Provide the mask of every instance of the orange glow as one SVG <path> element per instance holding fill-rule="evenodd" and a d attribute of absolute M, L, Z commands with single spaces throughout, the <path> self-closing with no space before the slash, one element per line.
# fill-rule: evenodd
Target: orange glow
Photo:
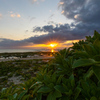
<path fill-rule="evenodd" d="M 51 51 L 52 52 L 54 52 L 53 48 Z"/>
<path fill-rule="evenodd" d="M 57 46 L 57 44 L 51 44 L 49 45 L 53 48 Z"/>
<path fill-rule="evenodd" d="M 59 47 L 59 49 L 71 47 L 73 44 L 71 44 L 79 41 L 80 40 L 72 40 L 66 41 L 62 43 L 59 43 L 58 39 L 49 39 L 51 40 L 47 40 L 49 41 L 44 44 L 33 44 L 33 43 L 29 45 L 21 47 L 24 48 L 29 48 L 32 49 L 30 48 L 38 49 L 42 49 L 40 48 L 44 49 L 43 48 L 51 49 L 51 50 L 51 52 L 54 52 L 52 49 L 58 49 Z"/>

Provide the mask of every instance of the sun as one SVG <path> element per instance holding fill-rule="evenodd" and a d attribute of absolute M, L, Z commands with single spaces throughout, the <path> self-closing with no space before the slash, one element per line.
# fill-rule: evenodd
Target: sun
<path fill-rule="evenodd" d="M 54 44 L 50 44 L 51 48 L 52 47 L 56 46 Z"/>
<path fill-rule="evenodd" d="M 57 44 L 50 44 L 50 48 L 51 46 L 52 48 L 57 46 Z"/>

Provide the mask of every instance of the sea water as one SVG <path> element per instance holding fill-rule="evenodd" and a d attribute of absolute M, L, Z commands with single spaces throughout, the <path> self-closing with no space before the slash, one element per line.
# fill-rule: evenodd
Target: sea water
<path fill-rule="evenodd" d="M 52 49 L 0 49 L 0 53 L 13 53 L 26 52 L 52 52 Z M 54 48 L 53 51 L 59 51 L 57 49 L 55 50 Z"/>

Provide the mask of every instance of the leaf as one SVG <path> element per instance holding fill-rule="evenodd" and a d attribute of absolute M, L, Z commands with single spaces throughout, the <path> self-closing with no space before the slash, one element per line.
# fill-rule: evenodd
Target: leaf
<path fill-rule="evenodd" d="M 77 99 L 81 91 L 81 88 L 77 87 L 76 88 L 74 92 L 75 92 L 74 95 L 75 93 L 75 98 L 74 96 L 75 100 L 77 100 Z"/>
<path fill-rule="evenodd" d="M 23 96 L 27 93 L 27 90 L 25 90 L 25 91 L 19 94 L 18 100 L 21 100 Z"/>
<path fill-rule="evenodd" d="M 92 96 L 90 100 L 97 100 L 97 99 L 94 95 L 93 98 Z"/>
<path fill-rule="evenodd" d="M 32 95 L 33 95 L 37 92 L 39 88 L 43 86 L 44 85 L 38 85 L 40 86 L 35 86 L 37 87 L 33 90 Z"/>
<path fill-rule="evenodd" d="M 82 95 L 84 95 L 86 97 L 90 98 L 91 97 L 90 92 L 90 90 L 91 92 L 90 87 L 87 81 L 81 80 L 82 91 Z"/>
<path fill-rule="evenodd" d="M 11 95 L 9 95 L 8 98 L 8 100 L 13 100 L 13 96 Z"/>
<path fill-rule="evenodd" d="M 62 96 L 59 100 L 70 100 L 70 97 L 66 96 Z"/>
<path fill-rule="evenodd" d="M 92 69 L 91 70 L 92 66 L 85 75 L 84 78 L 85 80 L 91 77 L 94 73 Z"/>
<path fill-rule="evenodd" d="M 54 88 L 58 91 L 62 93 L 66 92 L 66 90 L 63 86 L 59 85 L 56 85 Z"/>
<path fill-rule="evenodd" d="M 64 93 L 69 96 L 70 96 L 74 93 L 73 92 L 71 89 L 67 92 Z"/>
<path fill-rule="evenodd" d="M 40 93 L 38 94 L 37 95 L 38 100 L 42 100 L 42 93 Z"/>
<path fill-rule="evenodd" d="M 29 95 L 25 95 L 22 100 L 29 100 L 27 99 L 31 96 Z"/>
<path fill-rule="evenodd" d="M 49 93 L 48 97 L 47 95 L 47 100 L 56 100 L 56 98 L 58 98 L 62 96 L 62 95 L 59 91 L 55 90 L 55 91 Z"/>
<path fill-rule="evenodd" d="M 81 59 L 74 61 L 74 62 L 72 66 L 74 68 L 80 67 L 84 67 L 92 65 L 96 63 L 96 61 L 92 59 Z"/>
<path fill-rule="evenodd" d="M 100 82 L 100 64 L 97 65 L 93 66 L 93 69 L 94 73 Z"/>
<path fill-rule="evenodd" d="M 93 44 L 97 51 L 100 53 L 100 40 L 98 39 L 96 39 Z"/>
<path fill-rule="evenodd" d="M 85 51 L 77 51 L 74 53 L 75 57 L 76 57 L 89 58 L 89 54 Z"/>
<path fill-rule="evenodd" d="M 36 81 L 38 82 L 36 82 L 28 89 L 32 89 L 34 86 L 39 85 L 43 82 Z"/>
<path fill-rule="evenodd" d="M 44 75 L 44 79 L 43 81 L 47 86 L 51 81 L 51 79 L 49 75 Z"/>
<path fill-rule="evenodd" d="M 13 96 L 14 100 L 16 98 L 18 94 L 16 92 Z"/>
<path fill-rule="evenodd" d="M 48 93 L 52 91 L 52 89 L 46 86 L 44 86 L 40 88 L 37 92 L 38 93 Z"/>
<path fill-rule="evenodd" d="M 100 35 L 95 29 L 93 38 L 98 39 L 96 38 L 100 38 Z"/>
<path fill-rule="evenodd" d="M 89 83 L 88 85 L 87 81 L 81 80 L 81 84 L 84 91 L 86 91 L 90 89 L 89 87 Z"/>
<path fill-rule="evenodd" d="M 67 92 L 69 89 L 67 85 L 66 87 L 66 85 L 62 83 L 63 86 L 66 90 Z"/>
<path fill-rule="evenodd" d="M 1 92 L 3 92 L 8 88 L 2 88 Z"/>
<path fill-rule="evenodd" d="M 69 77 L 71 84 L 71 85 L 74 89 L 75 84 L 74 75 L 73 74 Z"/>
<path fill-rule="evenodd" d="M 96 60 L 96 61 L 100 61 L 100 55 L 97 55 L 92 58 Z"/>
<path fill-rule="evenodd" d="M 48 87 L 53 89 L 54 87 L 54 85 L 55 84 L 51 83 L 47 85 Z"/>
<path fill-rule="evenodd" d="M 55 73 L 53 74 L 51 79 L 54 84 L 56 81 L 56 77 L 57 77 Z M 50 82 L 50 79 L 49 80 Z"/>
<path fill-rule="evenodd" d="M 60 75 L 56 83 L 56 84 L 60 84 L 62 79 L 63 75 Z"/>
<path fill-rule="evenodd" d="M 91 56 L 93 56 L 97 54 L 97 52 L 93 45 L 89 44 L 84 44 L 83 46 L 85 51 Z"/>

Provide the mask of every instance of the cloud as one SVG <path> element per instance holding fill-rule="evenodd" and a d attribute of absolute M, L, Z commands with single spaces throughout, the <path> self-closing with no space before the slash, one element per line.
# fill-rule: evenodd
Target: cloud
<path fill-rule="evenodd" d="M 63 14 L 64 13 L 64 9 L 61 13 Z"/>
<path fill-rule="evenodd" d="M 14 14 L 9 15 L 12 17 L 13 17 L 17 16 Z"/>
<path fill-rule="evenodd" d="M 59 2 L 59 5 L 63 5 L 65 3 L 63 2 Z"/>
<path fill-rule="evenodd" d="M 46 0 L 28 0 L 33 4 L 37 2 L 44 2 Z"/>
<path fill-rule="evenodd" d="M 28 43 L 22 40 L 20 41 L 13 41 L 15 40 L 6 39 L 2 38 L 4 39 L 0 39 L 1 40 L 3 41 L 0 41 L 0 48 L 19 48 L 23 46 L 27 46 Z"/>
<path fill-rule="evenodd" d="M 36 0 L 29 0 L 32 4 L 38 1 Z"/>
<path fill-rule="evenodd" d="M 93 35 L 94 30 L 98 30 L 96 31 L 100 32 L 100 0 L 61 0 L 59 1 L 64 3 L 62 4 L 60 4 L 60 6 L 63 12 L 63 15 L 67 18 L 66 22 L 68 19 L 72 19 L 73 21 L 73 23 L 67 24 L 69 23 L 63 24 L 57 24 L 53 22 L 49 22 L 49 25 L 46 25 L 41 27 L 37 26 L 33 28 L 33 32 L 37 33 L 37 35 L 37 36 L 30 37 L 30 38 L 18 41 L 11 40 L 7 39 L 3 39 L 0 43 L 0 47 L 12 47 L 14 46 L 19 47 L 28 45 L 33 44 L 31 45 L 38 44 L 45 44 L 49 42 L 50 41 L 54 41 L 54 40 L 60 43 L 65 43 L 63 42 L 69 41 L 83 39 L 85 38 L 85 36 Z M 45 33 L 47 34 L 39 35 L 38 35 L 38 33 Z"/>
<path fill-rule="evenodd" d="M 70 19 L 72 19 L 76 21 L 76 22 L 80 22 L 80 21 L 84 23 L 90 23 L 88 24 L 95 22 L 93 23 L 99 22 L 100 24 L 100 17 L 99 19 L 100 15 L 99 11 L 100 13 L 100 7 L 99 9 L 100 5 L 100 1 L 98 0 L 62 0 L 60 1 L 65 3 L 62 5 L 61 6 L 63 12 L 64 10 L 64 16 Z"/>
<path fill-rule="evenodd" d="M 2 14 L 0 12 L 0 20 L 2 18 Z"/>
<path fill-rule="evenodd" d="M 93 27 L 96 25 L 94 23 L 92 27 L 90 26 L 92 25 L 88 26 L 84 24 L 84 25 L 79 24 L 74 27 L 76 28 L 70 28 L 75 25 L 73 24 L 63 24 L 65 25 L 60 24 L 56 24 L 55 27 L 51 25 L 49 25 L 41 27 L 35 27 L 33 31 L 34 32 L 47 32 L 47 34 L 34 36 L 26 39 L 17 41 L 8 39 L 2 39 L 2 41 L 0 41 L 0 48 L 21 48 L 32 45 L 39 44 L 46 44 L 50 42 L 56 41 L 58 43 L 63 43 L 67 41 L 75 40 L 84 39 L 84 37 L 88 35 L 92 35 L 94 30 L 93 31 Z M 28 32 L 28 30 L 25 31 Z M 85 26 L 85 30 L 84 28 Z M 95 28 L 97 28 L 96 26 Z"/>
<path fill-rule="evenodd" d="M 16 14 L 18 15 L 16 16 L 20 18 L 22 16 L 20 14 Z"/>
<path fill-rule="evenodd" d="M 84 36 L 91 35 L 92 35 L 94 30 L 93 27 L 98 30 L 99 28 L 99 32 L 100 31 L 99 27 L 95 26 L 95 24 L 92 24 L 92 26 L 90 25 L 84 24 L 82 25 L 81 23 L 76 25 L 74 24 L 69 24 L 71 25 L 67 24 L 63 24 L 65 25 L 60 24 L 56 24 L 55 27 L 53 25 L 49 25 L 41 27 L 38 27 L 34 28 L 33 32 L 47 32 L 48 34 L 43 35 L 36 37 L 38 39 L 39 38 L 38 42 L 33 39 L 34 43 L 44 43 L 48 41 L 49 40 L 56 40 L 60 43 L 62 43 L 69 40 L 73 40 L 82 39 L 86 37 Z M 74 27 L 76 28 L 73 28 Z"/>
<path fill-rule="evenodd" d="M 10 16 L 14 18 L 15 17 L 20 18 L 22 16 L 20 14 L 16 14 L 12 13 Z"/>

